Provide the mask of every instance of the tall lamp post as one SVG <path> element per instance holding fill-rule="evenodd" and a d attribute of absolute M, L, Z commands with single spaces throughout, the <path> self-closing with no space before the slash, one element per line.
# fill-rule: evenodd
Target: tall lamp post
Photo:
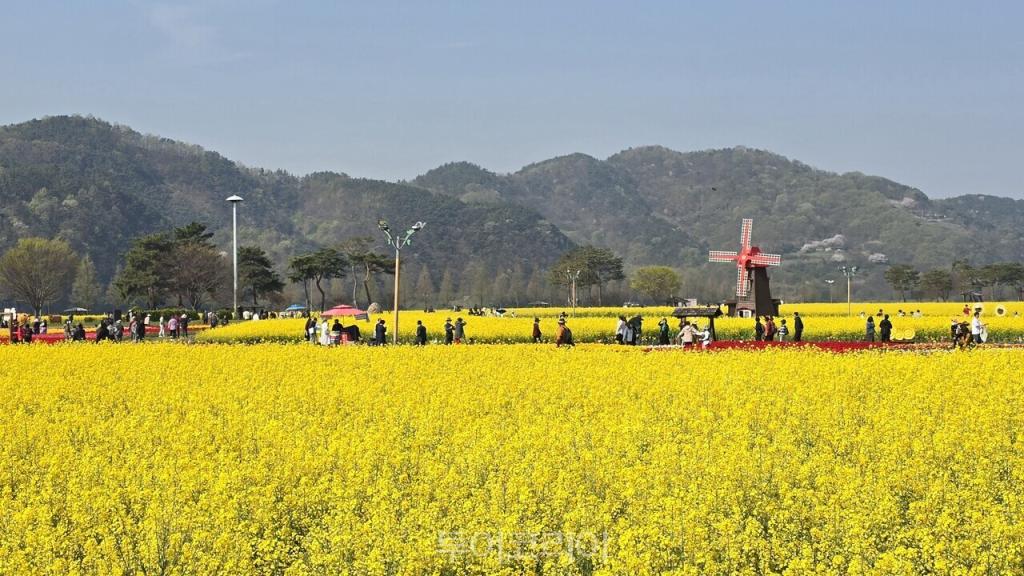
<path fill-rule="evenodd" d="M 378 227 L 385 235 L 387 239 L 387 243 L 395 248 L 395 273 L 393 343 L 398 345 L 399 311 L 400 271 L 400 255 L 401 249 L 410 244 L 411 238 L 415 233 L 425 227 L 426 223 L 419 220 L 409 228 L 403 235 L 392 235 L 391 230 L 387 222 L 382 219 L 378 219 Z"/>
<path fill-rule="evenodd" d="M 575 311 L 577 304 L 577 282 L 581 273 L 581 270 L 574 270 L 567 269 L 565 272 L 566 276 L 569 281 L 571 286 L 570 299 L 573 317 L 575 317 Z"/>
<path fill-rule="evenodd" d="M 831 305 L 833 302 L 833 293 L 832 289 L 835 282 L 835 280 L 833 279 L 826 279 L 825 281 L 828 285 L 829 301 Z"/>
<path fill-rule="evenodd" d="M 233 299 L 232 318 L 238 313 L 238 302 L 237 298 L 238 286 L 238 254 L 237 231 L 237 207 L 238 203 L 242 202 L 243 198 L 237 195 L 232 195 L 226 199 L 232 206 L 233 238 Z"/>
<path fill-rule="evenodd" d="M 848 304 L 848 315 L 852 316 L 852 301 L 851 296 L 852 278 L 858 273 L 858 266 L 843 266 L 838 269 L 847 279 L 848 297 L 847 296 Z"/>

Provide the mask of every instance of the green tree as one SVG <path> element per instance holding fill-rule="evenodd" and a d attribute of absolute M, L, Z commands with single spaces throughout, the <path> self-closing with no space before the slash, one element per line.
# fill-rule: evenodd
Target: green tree
<path fill-rule="evenodd" d="M 671 268 L 664 266 L 648 266 L 636 270 L 630 283 L 630 287 L 660 304 L 666 302 L 671 297 L 677 295 L 681 287 L 681 280 L 679 274 Z"/>
<path fill-rule="evenodd" d="M 417 279 L 414 290 L 418 302 L 422 307 L 427 307 L 432 305 L 436 296 L 436 291 L 429 272 L 429 268 L 423 264 Z"/>
<path fill-rule="evenodd" d="M 999 288 L 1002 286 L 1019 284 L 1019 280 L 1024 271 L 1024 265 L 1017 263 L 1000 262 L 984 266 L 979 270 L 979 274 L 985 286 L 991 287 L 991 295 L 992 299 L 999 299 Z"/>
<path fill-rule="evenodd" d="M 76 306 L 94 310 L 100 294 L 100 289 L 95 266 L 90 256 L 86 255 L 79 262 L 72 287 L 71 296 L 71 303 Z"/>
<path fill-rule="evenodd" d="M 122 301 L 127 304 L 131 304 L 142 298 L 149 309 L 157 308 L 163 301 L 170 288 L 171 261 L 176 244 L 165 234 L 152 234 L 135 239 L 125 256 L 124 266 L 114 279 L 114 284 Z"/>
<path fill-rule="evenodd" d="M 258 299 L 260 295 L 267 295 L 281 291 L 284 287 L 281 277 L 273 268 L 273 264 L 262 248 L 251 246 L 239 247 L 238 265 L 240 281 L 251 296 L 254 307 L 258 306 Z"/>
<path fill-rule="evenodd" d="M 311 253 L 294 258 L 290 266 L 290 279 L 301 278 L 305 282 L 311 281 L 321 296 L 320 308 L 321 312 L 325 309 L 326 299 L 326 293 L 323 286 L 323 281 L 333 278 L 343 278 L 349 266 L 349 262 L 343 254 L 334 248 L 322 248 Z"/>
<path fill-rule="evenodd" d="M 438 300 L 442 306 L 449 306 L 455 294 L 454 282 L 452 273 L 450 269 L 446 268 L 442 277 L 438 290 Z"/>
<path fill-rule="evenodd" d="M 597 287 L 598 295 L 598 305 L 603 305 L 603 288 L 609 281 L 625 279 L 622 258 L 618 257 L 610 249 L 591 246 L 581 246 L 564 253 L 549 271 L 549 280 L 553 285 L 566 287 L 571 286 L 571 276 L 578 270 L 579 274 L 577 281 L 577 292 L 581 288 Z"/>
<path fill-rule="evenodd" d="M 209 232 L 206 225 L 194 221 L 184 226 L 174 229 L 173 234 L 175 244 L 179 245 L 188 244 L 195 244 L 211 248 L 215 247 L 210 241 L 214 233 Z"/>
<path fill-rule="evenodd" d="M 906 294 L 917 286 L 920 280 L 920 273 L 910 265 L 902 264 L 892 266 L 884 272 L 884 277 L 889 284 L 900 294 L 902 301 L 906 302 Z"/>
<path fill-rule="evenodd" d="M 188 305 L 194 310 L 199 310 L 206 298 L 215 296 L 217 290 L 230 281 L 230 264 L 215 249 L 202 243 L 188 241 L 174 247 L 171 256 L 171 267 L 168 281 L 172 291 L 177 295 L 179 305 Z"/>
<path fill-rule="evenodd" d="M 370 289 L 371 278 L 379 274 L 394 274 L 394 260 L 389 256 L 375 252 L 371 249 L 372 239 L 368 237 L 357 237 L 348 239 L 340 245 L 340 250 L 347 260 L 352 274 L 353 286 L 353 294 L 352 301 L 354 306 L 358 306 L 356 294 L 357 290 L 357 271 L 361 274 L 367 305 L 373 301 Z"/>
<path fill-rule="evenodd" d="M 925 272 L 921 276 L 920 285 L 922 289 L 944 301 L 948 299 L 953 287 L 953 276 L 952 272 L 944 269 L 936 269 Z"/>
<path fill-rule="evenodd" d="M 288 280 L 302 285 L 305 297 L 305 305 L 307 310 L 312 310 L 312 303 L 310 289 L 310 282 L 314 275 L 314 264 L 312 254 L 306 254 L 294 257 L 289 261 L 288 270 Z"/>
<path fill-rule="evenodd" d="M 70 289 L 77 263 L 77 257 L 69 245 L 61 240 L 52 240 L 41 238 L 23 238 L 0 258 L 0 285 L 16 298 L 26 301 L 33 309 L 37 315 L 42 313 L 44 307 L 66 294 Z"/>

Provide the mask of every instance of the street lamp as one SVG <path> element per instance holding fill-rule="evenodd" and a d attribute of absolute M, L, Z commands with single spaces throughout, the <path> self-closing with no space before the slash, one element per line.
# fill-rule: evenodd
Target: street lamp
<path fill-rule="evenodd" d="M 237 207 L 238 203 L 242 202 L 243 198 L 237 195 L 232 195 L 226 199 L 232 206 L 233 238 L 233 299 L 232 318 L 238 313 L 238 302 L 237 298 L 238 286 L 238 255 L 237 232 Z"/>
<path fill-rule="evenodd" d="M 832 289 L 835 282 L 835 280 L 833 279 L 826 279 L 825 281 L 828 285 L 829 299 L 831 305 L 833 302 L 833 293 Z"/>
<path fill-rule="evenodd" d="M 570 283 L 571 287 L 570 298 L 570 302 L 572 309 L 573 317 L 575 317 L 575 311 L 577 303 L 577 282 L 581 273 L 581 270 L 577 270 L 573 271 L 568 268 L 565 272 L 567 279 Z"/>
<path fill-rule="evenodd" d="M 414 223 L 403 235 L 393 235 L 387 222 L 383 219 L 378 219 L 378 227 L 385 235 L 387 239 L 387 243 L 395 248 L 395 275 L 394 306 L 393 343 L 398 345 L 399 303 L 400 279 L 400 255 L 401 249 L 410 244 L 411 237 L 418 231 L 425 227 L 426 223 L 421 221 Z"/>
<path fill-rule="evenodd" d="M 858 273 L 858 266 L 844 266 L 839 267 L 839 271 L 847 278 L 848 296 L 848 315 L 852 316 L 852 305 L 851 294 L 852 278 Z"/>

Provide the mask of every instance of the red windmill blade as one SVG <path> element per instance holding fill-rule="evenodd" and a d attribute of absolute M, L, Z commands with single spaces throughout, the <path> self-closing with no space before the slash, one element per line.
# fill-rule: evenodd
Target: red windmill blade
<path fill-rule="evenodd" d="M 741 250 L 745 250 L 750 248 L 751 244 L 752 223 L 752 219 L 742 219 L 741 226 Z"/>
<path fill-rule="evenodd" d="M 746 268 L 738 266 L 737 269 L 737 277 L 736 294 L 740 297 L 746 297 L 749 292 L 749 276 Z"/>

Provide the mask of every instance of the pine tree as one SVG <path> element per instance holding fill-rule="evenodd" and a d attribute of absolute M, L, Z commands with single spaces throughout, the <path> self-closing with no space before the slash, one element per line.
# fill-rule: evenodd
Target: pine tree
<path fill-rule="evenodd" d="M 494 277 L 492 288 L 492 296 L 494 300 L 494 304 L 498 306 L 507 306 L 511 300 L 509 295 L 511 287 L 510 277 L 506 272 L 502 271 Z"/>
<path fill-rule="evenodd" d="M 100 292 L 100 288 L 94 263 L 88 254 L 81 259 L 77 268 L 71 295 L 72 305 L 85 308 L 91 310 L 95 310 L 98 303 Z"/>
<path fill-rule="evenodd" d="M 452 300 L 455 294 L 455 288 L 452 273 L 450 269 L 446 268 L 444 272 L 438 292 L 438 298 L 440 305 L 446 307 L 450 306 Z"/>
<path fill-rule="evenodd" d="M 415 285 L 415 296 L 420 305 L 425 308 L 433 306 L 436 298 L 436 291 L 429 272 L 428 266 L 424 264 L 421 269 Z"/>

